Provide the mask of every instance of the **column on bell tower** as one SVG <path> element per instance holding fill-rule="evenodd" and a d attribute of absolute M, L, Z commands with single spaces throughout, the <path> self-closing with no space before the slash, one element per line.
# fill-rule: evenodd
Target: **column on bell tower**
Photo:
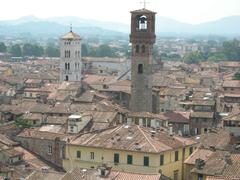
<path fill-rule="evenodd" d="M 152 61 L 153 45 L 156 39 L 155 30 L 155 15 L 156 13 L 144 8 L 142 9 L 131 12 L 131 28 L 130 41 L 132 44 L 131 72 L 131 93 L 130 110 L 136 112 L 152 112 Z"/>

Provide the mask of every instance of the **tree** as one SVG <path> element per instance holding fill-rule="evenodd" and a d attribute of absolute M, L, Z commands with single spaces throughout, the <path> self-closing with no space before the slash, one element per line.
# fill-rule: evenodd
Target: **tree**
<path fill-rule="evenodd" d="M 114 55 L 112 50 L 107 44 L 103 44 L 99 46 L 97 50 L 97 55 L 100 57 L 112 57 Z"/>
<path fill-rule="evenodd" d="M 240 60 L 240 41 L 239 41 L 235 39 L 236 40 L 229 41 L 225 41 L 223 44 L 222 52 L 223 52 L 228 60 L 234 60 L 232 61 Z"/>
<path fill-rule="evenodd" d="M 6 46 L 3 42 L 0 42 L 0 52 L 6 52 L 7 51 L 7 47 Z"/>
<path fill-rule="evenodd" d="M 23 45 L 23 55 L 26 56 L 42 56 L 44 54 L 44 50 L 43 47 L 40 46 L 36 44 L 31 44 L 27 43 Z"/>
<path fill-rule="evenodd" d="M 22 129 L 28 128 L 32 128 L 30 127 L 32 126 L 30 121 L 27 119 L 25 119 L 21 117 L 19 118 L 17 118 L 14 123 L 16 126 Z"/>
<path fill-rule="evenodd" d="M 86 44 L 82 44 L 82 45 L 81 49 L 82 53 L 83 58 L 84 56 L 88 56 L 88 46 Z"/>
<path fill-rule="evenodd" d="M 202 52 L 192 52 L 187 54 L 182 58 L 188 63 L 199 63 L 197 62 L 202 61 L 207 60 L 204 58 L 206 58 Z"/>
<path fill-rule="evenodd" d="M 236 72 L 233 78 L 235 80 L 240 80 L 240 70 L 237 72 Z"/>
<path fill-rule="evenodd" d="M 51 57 L 59 57 L 60 56 L 60 52 L 59 48 L 49 45 L 48 45 L 45 50 L 45 52 L 46 56 Z"/>
<path fill-rule="evenodd" d="M 13 55 L 11 56 L 17 57 L 21 57 L 22 55 L 22 50 L 19 44 L 16 44 L 10 47 L 10 53 Z"/>

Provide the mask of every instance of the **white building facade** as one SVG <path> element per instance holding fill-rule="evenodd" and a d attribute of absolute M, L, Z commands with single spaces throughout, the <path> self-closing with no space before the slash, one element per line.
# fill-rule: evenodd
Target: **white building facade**
<path fill-rule="evenodd" d="M 81 39 L 79 35 L 75 33 L 70 30 L 70 32 L 66 34 L 62 37 L 60 39 L 60 82 L 67 81 L 75 81 L 80 82 L 82 77 L 82 67 L 81 48 Z"/>

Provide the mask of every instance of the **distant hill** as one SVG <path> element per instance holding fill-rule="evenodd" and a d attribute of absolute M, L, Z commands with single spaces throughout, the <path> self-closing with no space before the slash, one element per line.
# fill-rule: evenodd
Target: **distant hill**
<path fill-rule="evenodd" d="M 128 37 L 129 32 L 130 28 L 129 24 L 125 24 L 116 22 L 103 22 L 89 19 L 85 19 L 76 17 L 58 17 L 43 19 L 38 18 L 34 16 L 26 16 L 16 20 L 4 21 L 0 21 L 0 35 L 15 35 L 25 33 L 29 33 L 37 36 L 40 35 L 59 36 L 67 32 L 69 29 L 70 22 L 73 24 L 74 31 L 78 32 L 81 36 L 101 36 L 108 37 L 115 36 Z M 217 35 L 240 35 L 240 16 L 236 16 L 226 17 L 215 21 L 194 25 L 189 24 L 180 22 L 169 18 L 163 17 L 158 16 L 156 22 L 156 30 L 158 34 L 165 33 L 179 34 L 184 33 L 189 34 L 210 35 L 208 34 Z"/>

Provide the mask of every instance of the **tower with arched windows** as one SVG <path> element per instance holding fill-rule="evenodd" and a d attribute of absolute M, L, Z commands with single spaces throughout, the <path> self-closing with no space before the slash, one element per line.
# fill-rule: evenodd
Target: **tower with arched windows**
<path fill-rule="evenodd" d="M 153 49 L 153 45 L 156 39 L 155 30 L 155 15 L 156 13 L 144 8 L 142 9 L 131 12 L 131 28 L 130 41 L 132 44 L 132 48 L 131 71 L 131 96 L 130 107 L 131 111 L 138 112 L 152 112 L 152 65 Z"/>
<path fill-rule="evenodd" d="M 70 32 L 66 34 L 60 38 L 60 64 L 60 82 L 67 81 L 81 81 L 81 77 L 82 77 L 81 73 L 82 69 L 81 50 L 81 40 L 80 36 L 72 31 L 72 27 L 70 31 Z"/>

